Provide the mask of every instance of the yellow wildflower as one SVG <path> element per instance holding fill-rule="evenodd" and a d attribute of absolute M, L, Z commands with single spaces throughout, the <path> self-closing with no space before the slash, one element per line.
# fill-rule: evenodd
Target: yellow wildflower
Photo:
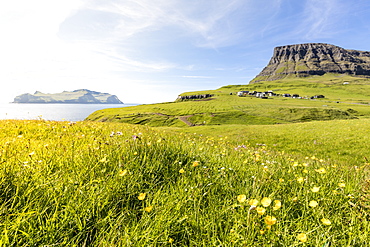
<path fill-rule="evenodd" d="M 280 200 L 274 200 L 274 203 L 273 210 L 277 210 L 281 208 L 282 205 Z"/>
<path fill-rule="evenodd" d="M 106 156 L 102 158 L 99 162 L 105 163 L 106 161 L 107 163 L 107 157 Z"/>
<path fill-rule="evenodd" d="M 345 186 L 345 183 L 338 183 L 338 186 L 342 188 L 346 187 Z"/>
<path fill-rule="evenodd" d="M 272 225 L 276 224 L 277 220 L 274 216 L 266 216 L 264 219 L 265 223 L 268 225 Z"/>
<path fill-rule="evenodd" d="M 283 178 L 279 178 L 279 182 L 284 182 L 285 180 Z"/>
<path fill-rule="evenodd" d="M 293 203 L 294 202 L 297 202 L 298 201 L 298 197 L 296 197 L 292 198 Z"/>
<path fill-rule="evenodd" d="M 246 200 L 246 195 L 244 194 L 239 195 L 237 197 L 237 201 L 238 199 L 239 203 L 244 203 Z"/>
<path fill-rule="evenodd" d="M 121 177 L 127 175 L 128 171 L 127 169 L 123 169 L 125 170 L 121 170 L 119 173 L 119 177 L 120 175 Z"/>
<path fill-rule="evenodd" d="M 146 196 L 146 193 L 140 193 L 138 197 L 139 200 L 144 200 Z"/>
<path fill-rule="evenodd" d="M 260 230 L 260 234 L 263 235 L 265 232 L 265 230 Z"/>
<path fill-rule="evenodd" d="M 317 172 L 321 174 L 326 173 L 326 172 L 325 168 L 321 167 L 323 168 L 315 169 L 316 173 Z"/>
<path fill-rule="evenodd" d="M 252 199 L 249 201 L 249 205 L 253 206 L 257 206 L 259 201 L 256 199 Z"/>
<path fill-rule="evenodd" d="M 319 191 L 320 189 L 320 187 L 314 187 L 310 190 L 313 192 L 314 192 L 314 193 Z"/>
<path fill-rule="evenodd" d="M 265 212 L 266 211 L 265 208 L 261 207 L 257 207 L 256 210 L 259 215 L 263 215 Z"/>
<path fill-rule="evenodd" d="M 266 197 L 265 197 L 261 200 L 261 204 L 265 207 L 267 207 L 271 204 L 272 200 L 270 198 Z"/>
<path fill-rule="evenodd" d="M 199 161 L 194 161 L 192 164 L 193 167 L 197 167 L 199 165 Z"/>
<path fill-rule="evenodd" d="M 297 239 L 302 242 L 306 242 L 307 240 L 308 239 L 306 234 L 305 233 L 301 233 L 297 235 Z"/>
<path fill-rule="evenodd" d="M 173 238 L 169 238 L 168 242 L 170 243 L 170 244 L 174 242 L 174 239 Z"/>
<path fill-rule="evenodd" d="M 185 171 L 185 170 L 181 168 L 179 171 L 179 173 L 183 174 Z"/>
<path fill-rule="evenodd" d="M 318 204 L 318 202 L 313 200 L 311 202 L 310 200 L 309 206 L 313 208 L 317 206 Z"/>
<path fill-rule="evenodd" d="M 154 206 L 148 206 L 147 208 L 146 206 L 144 210 L 149 213 L 152 211 L 153 207 Z"/>
<path fill-rule="evenodd" d="M 298 177 L 297 180 L 297 182 L 302 183 L 304 182 L 304 178 L 302 177 Z"/>
<path fill-rule="evenodd" d="M 322 224 L 327 225 L 331 225 L 331 221 L 330 220 L 326 218 L 322 218 L 321 220 Z"/>

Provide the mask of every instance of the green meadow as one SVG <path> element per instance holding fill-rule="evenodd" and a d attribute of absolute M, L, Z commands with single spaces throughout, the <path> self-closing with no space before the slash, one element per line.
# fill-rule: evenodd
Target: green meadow
<path fill-rule="evenodd" d="M 272 149 L 267 145 L 254 145 L 242 139 L 235 140 L 227 135 L 219 137 L 190 133 L 184 133 L 120 123 L 27 121 L 0 121 L 1 131 L 0 175 L 1 181 L 1 212 L 0 216 L 1 246 L 297 246 L 305 244 L 309 246 L 367 246 L 369 242 L 369 197 L 368 162 L 335 163 L 329 158 L 312 153 L 304 158 L 277 148 Z M 350 146 L 348 152 L 353 151 L 357 146 Z M 336 138 L 331 143 L 344 141 Z"/>
<path fill-rule="evenodd" d="M 352 119 L 370 117 L 370 108 L 368 102 L 370 102 L 370 86 L 369 79 L 338 75 L 327 75 L 321 77 L 295 78 L 278 81 L 257 83 L 249 85 L 236 85 L 226 86 L 216 90 L 185 93 L 181 95 L 213 94 L 212 98 L 197 100 L 180 101 L 130 107 L 100 110 L 90 115 L 86 120 L 98 121 L 121 122 L 145 125 L 156 127 L 162 126 L 183 127 L 188 126 L 179 117 L 185 117 L 192 125 L 218 125 L 231 124 L 254 125 L 265 125 L 340 119 Z M 279 94 L 289 93 L 308 98 L 315 95 L 325 95 L 324 99 L 298 99 L 279 97 L 269 97 L 269 99 L 262 99 L 250 96 L 244 97 L 237 97 L 236 93 L 243 90 L 254 91 L 266 91 L 271 90 Z"/>
<path fill-rule="evenodd" d="M 192 100 L 97 111 L 81 122 L 0 120 L 0 246 L 308 246 L 370 246 L 370 186 L 369 153 L 370 95 L 368 79 L 334 75 L 326 76 L 242 85 L 226 86 L 216 90 L 184 93 L 190 95 L 210 93 L 215 96 L 205 100 Z M 302 96 L 325 95 L 324 99 L 297 99 L 278 97 L 263 99 L 235 96 L 239 90 L 272 90 L 278 93 L 296 93 Z"/>

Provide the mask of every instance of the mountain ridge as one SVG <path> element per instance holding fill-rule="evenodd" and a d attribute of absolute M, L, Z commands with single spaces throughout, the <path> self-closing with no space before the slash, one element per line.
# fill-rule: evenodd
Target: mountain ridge
<path fill-rule="evenodd" d="M 305 77 L 313 75 L 323 75 L 327 73 L 345 74 L 357 76 L 370 77 L 370 51 L 362 51 L 343 48 L 335 45 L 323 43 L 305 43 L 303 44 L 298 44 L 281 46 L 275 47 L 272 57 L 267 65 L 250 83 L 255 83 L 261 81 L 271 81 L 285 78 L 289 76 L 301 77 Z"/>
<path fill-rule="evenodd" d="M 64 91 L 61 93 L 56 93 L 52 94 L 44 93 L 37 91 L 33 94 L 26 93 L 15 97 L 13 103 L 59 103 L 82 104 L 123 104 L 116 95 L 112 95 L 107 93 L 103 93 L 86 89 L 79 89 L 72 91 Z"/>

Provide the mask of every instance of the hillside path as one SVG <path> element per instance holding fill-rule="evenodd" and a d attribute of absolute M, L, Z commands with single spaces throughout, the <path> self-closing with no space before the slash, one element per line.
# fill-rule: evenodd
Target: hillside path
<path fill-rule="evenodd" d="M 189 121 L 188 122 L 188 118 L 193 116 L 194 115 L 190 115 L 186 116 L 179 116 L 178 119 L 182 121 L 189 126 L 196 126 L 194 124 Z"/>

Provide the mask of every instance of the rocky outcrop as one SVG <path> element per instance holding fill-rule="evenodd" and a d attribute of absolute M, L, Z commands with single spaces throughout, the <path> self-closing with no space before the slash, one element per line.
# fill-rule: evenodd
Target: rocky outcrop
<path fill-rule="evenodd" d="M 82 104 L 123 104 L 118 98 L 117 96 L 106 93 L 96 92 L 97 91 L 92 91 L 85 89 L 81 89 L 70 92 L 71 91 L 65 91 L 61 93 L 51 94 L 47 94 L 37 91 L 33 94 L 28 93 L 20 95 L 15 98 L 13 103 L 59 103 Z"/>
<path fill-rule="evenodd" d="M 302 77 L 312 75 L 322 75 L 326 73 L 348 74 L 350 75 L 370 77 L 370 52 L 366 51 L 349 50 L 333 45 L 321 43 L 309 43 L 305 44 L 300 44 L 275 47 L 273 55 L 268 64 L 251 82 L 266 81 L 281 79 L 290 76 Z"/>

